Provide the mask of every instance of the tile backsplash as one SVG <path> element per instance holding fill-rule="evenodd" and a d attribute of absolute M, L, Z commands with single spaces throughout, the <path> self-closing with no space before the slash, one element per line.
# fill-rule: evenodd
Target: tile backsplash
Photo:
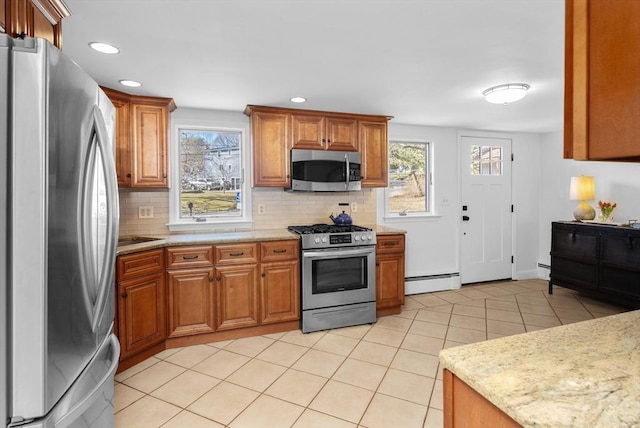
<path fill-rule="evenodd" d="M 329 214 L 338 214 L 343 210 L 350 214 L 355 224 L 376 224 L 376 189 L 363 189 L 362 191 L 345 193 L 326 193 L 286 192 L 281 189 L 255 188 L 251 190 L 252 198 L 253 229 L 285 228 L 290 225 L 302 225 L 320 223 L 330 223 Z M 169 194 L 168 190 L 154 191 L 133 191 L 126 189 L 120 189 L 120 236 L 167 234 L 171 232 L 166 225 L 169 221 Z M 153 218 L 139 218 L 139 210 L 140 206 L 153 208 Z M 339 206 L 338 203 L 348 203 L 348 206 Z M 356 204 L 356 210 L 352 211 L 352 204 Z"/>

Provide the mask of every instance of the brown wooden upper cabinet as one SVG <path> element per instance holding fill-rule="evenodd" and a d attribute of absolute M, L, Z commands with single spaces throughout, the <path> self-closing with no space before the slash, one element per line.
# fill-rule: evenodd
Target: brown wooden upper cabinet
<path fill-rule="evenodd" d="M 640 161 L 640 145 L 637 140 L 640 133 L 640 18 L 640 0 L 566 0 L 565 79 L 565 110 L 564 157 L 579 160 L 611 160 Z"/>
<path fill-rule="evenodd" d="M 292 137 L 292 148 L 301 149 L 331 150 L 344 151 L 357 151 L 357 120 L 352 118 L 337 117 L 333 117 L 322 114 L 303 114 L 291 113 Z"/>
<path fill-rule="evenodd" d="M 251 117 L 253 166 L 253 187 L 290 187 L 290 152 L 291 148 L 304 149 L 348 151 L 359 151 L 362 155 L 362 187 L 386 187 L 388 180 L 388 154 L 387 127 L 390 116 L 382 116 L 328 112 L 248 105 L 243 113 Z"/>
<path fill-rule="evenodd" d="M 116 108 L 116 168 L 119 187 L 146 188 L 168 188 L 168 151 L 170 112 L 174 111 L 176 107 L 173 99 L 131 95 L 108 88 L 102 88 Z"/>
<path fill-rule="evenodd" d="M 62 1 L 56 0 L 0 0 L 0 23 L 7 34 L 14 38 L 33 37 L 38 37 L 46 39 L 61 50 L 62 47 L 62 34 L 61 23 L 62 19 L 70 15 L 70 11 Z"/>

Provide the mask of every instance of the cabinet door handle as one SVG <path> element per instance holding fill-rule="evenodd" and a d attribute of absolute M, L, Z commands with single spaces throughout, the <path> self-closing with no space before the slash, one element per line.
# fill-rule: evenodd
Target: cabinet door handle
<path fill-rule="evenodd" d="M 571 238 L 572 242 L 575 242 L 576 238 L 576 233 L 577 232 L 573 231 L 571 233 Z"/>
<path fill-rule="evenodd" d="M 163 175 L 163 178 L 167 178 L 167 174 L 165 172 Z"/>
<path fill-rule="evenodd" d="M 276 249 L 272 251 L 275 253 L 280 253 L 278 254 L 285 253 L 288 251 L 286 249 Z"/>
<path fill-rule="evenodd" d="M 127 298 L 128 296 L 128 295 L 126 291 L 121 294 L 122 298 Z"/>
<path fill-rule="evenodd" d="M 194 260 L 198 258 L 198 255 L 183 255 L 182 258 L 184 260 Z"/>
<path fill-rule="evenodd" d="M 209 277 L 209 282 L 212 282 L 210 283 L 214 282 L 215 279 L 213 277 Z"/>
<path fill-rule="evenodd" d="M 628 238 L 628 246 L 627 244 L 628 249 L 633 249 L 633 237 L 631 236 L 626 237 Z"/>
<path fill-rule="evenodd" d="M 233 257 L 241 256 L 244 255 L 244 252 L 236 252 L 234 253 L 230 253 L 229 255 Z"/>
<path fill-rule="evenodd" d="M 216 281 L 220 282 L 218 281 L 221 281 L 221 277 L 217 277 L 216 280 Z"/>
<path fill-rule="evenodd" d="M 387 242 L 382 244 L 384 245 L 382 246 L 387 247 L 394 247 L 396 244 L 393 242 Z"/>

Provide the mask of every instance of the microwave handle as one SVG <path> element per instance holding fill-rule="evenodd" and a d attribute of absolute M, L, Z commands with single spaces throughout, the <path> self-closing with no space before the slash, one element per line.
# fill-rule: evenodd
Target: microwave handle
<path fill-rule="evenodd" d="M 348 155 L 348 153 L 345 153 L 346 169 L 346 180 L 345 187 L 346 185 L 346 190 L 349 190 L 349 185 L 350 169 L 350 165 Z"/>

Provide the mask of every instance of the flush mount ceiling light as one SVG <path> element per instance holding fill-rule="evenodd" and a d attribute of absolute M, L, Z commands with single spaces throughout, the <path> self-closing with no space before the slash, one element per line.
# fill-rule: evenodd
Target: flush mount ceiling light
<path fill-rule="evenodd" d="M 294 103 L 303 103 L 307 101 L 306 98 L 302 97 L 294 97 L 290 98 L 290 101 Z"/>
<path fill-rule="evenodd" d="M 115 54 L 119 53 L 119 49 L 116 47 L 110 44 L 101 42 L 91 42 L 90 44 L 89 42 L 89 47 L 99 52 L 107 54 Z"/>
<path fill-rule="evenodd" d="M 531 85 L 520 83 L 511 83 L 509 84 L 503 84 L 489 88 L 482 92 L 487 102 L 499 104 L 507 104 L 522 99 L 526 94 Z"/>
<path fill-rule="evenodd" d="M 123 79 L 118 82 L 124 86 L 131 87 L 141 87 L 142 85 L 141 83 L 133 80 L 129 80 Z"/>

